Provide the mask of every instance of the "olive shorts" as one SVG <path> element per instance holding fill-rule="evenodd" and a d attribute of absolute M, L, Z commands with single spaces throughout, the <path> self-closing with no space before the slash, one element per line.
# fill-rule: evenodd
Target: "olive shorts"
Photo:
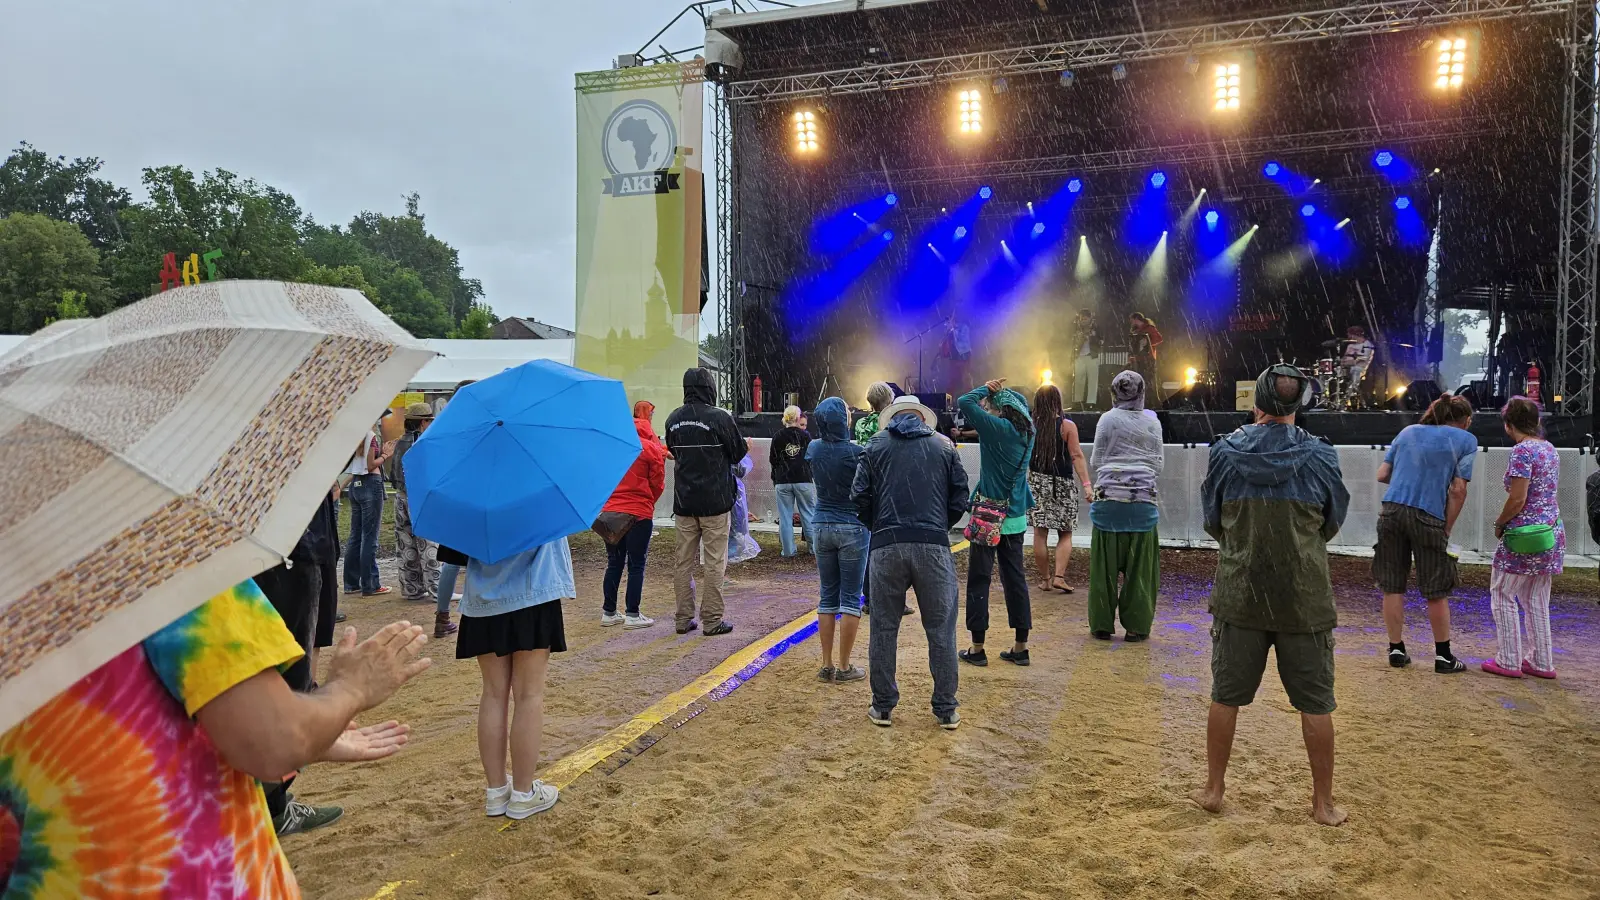
<path fill-rule="evenodd" d="M 1212 701 L 1226 706 L 1239 707 L 1250 705 L 1259 689 L 1266 665 L 1268 649 L 1275 648 L 1280 679 L 1295 710 L 1311 715 L 1325 715 L 1335 711 L 1333 651 L 1335 642 L 1332 630 L 1313 633 L 1268 632 L 1236 626 L 1215 620 L 1212 629 Z"/>

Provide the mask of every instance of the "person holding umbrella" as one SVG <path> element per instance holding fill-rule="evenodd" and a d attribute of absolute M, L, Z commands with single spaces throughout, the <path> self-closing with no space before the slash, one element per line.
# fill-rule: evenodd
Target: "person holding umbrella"
<path fill-rule="evenodd" d="M 731 633 L 733 625 L 723 620 L 724 606 L 722 587 L 726 575 L 731 515 L 739 493 L 734 469 L 749 452 L 748 442 L 741 436 L 731 415 L 716 406 L 715 380 L 709 370 L 693 367 L 683 375 L 684 404 L 667 419 L 667 448 L 674 461 L 674 509 L 677 538 L 675 581 L 677 634 L 686 634 L 695 629 L 696 597 L 695 567 L 704 558 L 698 587 L 703 593 L 701 610 L 706 637 Z"/>
<path fill-rule="evenodd" d="M 547 360 L 537 360 L 460 389 L 403 459 L 416 534 L 459 551 L 469 559 L 455 658 L 477 660 L 482 677 L 477 739 L 486 779 L 485 814 L 521 819 L 552 808 L 559 798 L 558 789 L 535 778 L 542 726 L 544 681 L 550 655 L 566 650 L 561 602 L 577 596 L 567 535 L 590 528 L 618 484 L 644 450 L 621 383 Z M 508 742 L 511 773 L 506 774 Z"/>

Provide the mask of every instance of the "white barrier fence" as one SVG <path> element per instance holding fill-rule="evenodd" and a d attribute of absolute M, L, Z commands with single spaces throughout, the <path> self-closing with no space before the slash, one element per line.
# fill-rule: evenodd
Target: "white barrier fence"
<path fill-rule="evenodd" d="M 1208 446 L 1167 445 L 1160 484 L 1161 534 L 1163 544 L 1174 546 L 1214 546 L 1204 531 L 1200 489 L 1207 471 Z M 1493 525 L 1506 496 L 1501 483 L 1508 465 L 1509 448 L 1488 448 L 1479 450 L 1467 501 L 1452 537 L 1467 561 L 1486 561 L 1496 548 Z M 1376 540 L 1376 522 L 1385 486 L 1374 480 L 1385 450 L 1354 446 L 1337 447 L 1344 482 L 1351 495 L 1347 520 L 1330 548 L 1334 553 L 1368 554 Z M 1588 527 L 1584 482 L 1595 467 L 1594 458 L 1575 449 L 1560 449 L 1561 469 L 1558 497 L 1567 533 L 1569 566 L 1594 566 L 1600 553 Z M 775 523 L 777 514 L 768 456 L 770 440 L 751 439 L 753 471 L 746 480 L 749 510 L 760 522 Z M 977 481 L 980 456 L 977 443 L 959 444 L 962 459 L 973 485 Z M 657 519 L 672 518 L 672 467 L 669 461 L 666 492 L 656 510 Z M 1086 510 L 1081 515 L 1080 544 L 1089 533 Z M 1093 445 L 1083 444 L 1086 458 Z"/>

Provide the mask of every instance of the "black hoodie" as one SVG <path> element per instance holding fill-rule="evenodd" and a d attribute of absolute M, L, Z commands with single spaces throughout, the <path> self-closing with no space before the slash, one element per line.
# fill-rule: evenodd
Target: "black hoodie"
<path fill-rule="evenodd" d="M 871 439 L 858 466 L 851 493 L 861 518 L 871 529 L 871 549 L 902 543 L 949 544 L 948 532 L 965 514 L 969 505 L 968 477 L 954 444 L 934 431 L 914 412 L 898 414 L 885 429 Z"/>
<path fill-rule="evenodd" d="M 737 491 L 733 468 L 747 453 L 746 445 L 730 413 L 715 406 L 716 399 L 714 379 L 710 371 L 703 368 L 690 368 L 683 375 L 684 403 L 667 418 L 665 443 L 674 460 L 674 515 L 691 517 L 713 517 L 728 513 L 734 506 Z"/>

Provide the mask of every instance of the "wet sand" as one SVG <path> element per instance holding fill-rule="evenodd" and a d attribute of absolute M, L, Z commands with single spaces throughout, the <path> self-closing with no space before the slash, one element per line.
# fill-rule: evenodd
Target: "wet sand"
<path fill-rule="evenodd" d="M 961 669 L 961 730 L 944 733 L 931 719 L 924 639 L 915 617 L 905 621 L 900 640 L 901 705 L 889 730 L 866 722 L 867 686 L 819 684 L 814 637 L 615 772 L 593 771 L 569 787 L 556 809 L 514 825 L 481 815 L 483 780 L 475 744 L 476 666 L 453 659 L 453 639 L 432 645 L 436 666 L 367 719 L 398 717 L 415 726 L 413 745 L 395 759 L 361 766 L 310 768 L 296 787 L 302 800 L 345 805 L 345 819 L 326 829 L 284 843 L 308 897 L 345 898 L 906 898 L 1515 896 L 1600 897 L 1600 610 L 1593 570 L 1560 579 L 1553 612 L 1559 681 L 1504 680 L 1475 671 L 1494 646 L 1485 569 L 1469 570 L 1455 601 L 1456 652 L 1475 663 L 1469 674 L 1438 677 L 1427 664 L 1430 637 L 1420 599 L 1408 611 L 1408 640 L 1418 666 L 1389 669 L 1378 599 L 1363 560 L 1335 559 L 1339 607 L 1336 799 L 1351 815 L 1338 830 L 1309 820 L 1310 780 L 1297 719 L 1270 667 L 1258 700 L 1241 713 L 1225 812 L 1210 816 L 1186 798 L 1204 779 L 1204 726 L 1209 688 L 1208 594 L 1214 553 L 1168 551 L 1156 630 L 1148 644 L 1094 642 L 1084 626 L 1084 594 L 1034 593 L 1033 665 Z M 677 636 L 671 630 L 670 529 L 655 536 L 644 608 L 659 624 L 637 633 L 598 626 L 602 552 L 591 537 L 575 542 L 581 600 L 565 609 L 570 652 L 553 657 L 547 694 L 544 764 L 576 749 L 702 674 L 744 645 L 813 608 L 816 577 L 808 558 L 777 561 L 775 548 L 731 571 L 729 636 Z M 351 621 L 364 632 L 402 615 L 431 621 L 431 608 L 394 600 L 347 598 Z M 1078 551 L 1070 578 L 1082 585 L 1087 553 Z M 997 652 L 1007 635 L 998 619 L 990 639 Z"/>

